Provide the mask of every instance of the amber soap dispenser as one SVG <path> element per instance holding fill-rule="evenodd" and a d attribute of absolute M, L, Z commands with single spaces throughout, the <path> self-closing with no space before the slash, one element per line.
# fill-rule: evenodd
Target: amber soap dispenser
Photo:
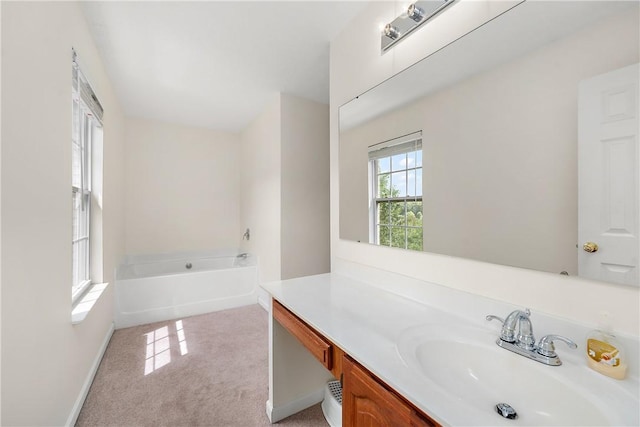
<path fill-rule="evenodd" d="M 623 349 L 620 343 L 612 331 L 610 324 L 610 317 L 608 313 L 604 312 L 601 316 L 599 328 L 590 332 L 587 337 L 586 353 L 588 366 L 594 370 L 604 375 L 620 380 L 626 378 L 627 365 Z"/>

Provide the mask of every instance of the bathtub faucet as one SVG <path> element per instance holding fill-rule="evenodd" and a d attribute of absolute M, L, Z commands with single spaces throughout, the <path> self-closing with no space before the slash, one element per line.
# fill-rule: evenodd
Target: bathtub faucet
<path fill-rule="evenodd" d="M 248 242 L 250 239 L 250 230 L 251 229 L 247 228 L 243 235 L 242 239 L 245 240 L 245 238 Z"/>
<path fill-rule="evenodd" d="M 245 259 L 247 258 L 249 254 L 247 253 L 242 253 L 238 255 L 235 257 Z"/>

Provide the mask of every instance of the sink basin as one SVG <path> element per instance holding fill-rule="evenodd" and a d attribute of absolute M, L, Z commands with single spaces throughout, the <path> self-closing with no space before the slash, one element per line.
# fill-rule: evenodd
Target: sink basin
<path fill-rule="evenodd" d="M 607 378 L 597 378 L 584 366 L 566 364 L 558 367 L 546 366 L 498 347 L 495 343 L 497 333 L 477 328 L 447 327 L 445 333 L 443 325 L 424 325 L 406 330 L 399 338 L 397 345 L 398 353 L 408 367 L 417 372 L 460 410 L 468 415 L 474 414 L 475 424 L 524 425 L 585 425 L 603 425 L 637 424 L 638 419 L 629 419 L 626 414 L 621 414 L 601 399 L 600 393 L 609 393 L 620 398 L 632 399 L 621 404 L 636 405 L 635 412 L 637 417 L 637 403 Z M 497 403 L 507 403 L 517 411 L 518 418 L 514 420 L 503 418 L 494 410 Z M 455 421 L 451 424 L 465 424 L 462 420 Z"/>

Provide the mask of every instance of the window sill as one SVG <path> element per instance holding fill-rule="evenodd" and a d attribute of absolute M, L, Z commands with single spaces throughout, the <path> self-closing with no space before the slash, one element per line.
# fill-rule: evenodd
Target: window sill
<path fill-rule="evenodd" d="M 104 292 L 108 286 L 108 283 L 100 283 L 89 286 L 85 293 L 79 298 L 76 301 L 72 306 L 71 322 L 73 325 L 81 323 L 87 316 L 97 301 Z"/>
<path fill-rule="evenodd" d="M 72 307 L 76 307 L 75 306 L 81 299 L 87 291 L 91 286 L 92 284 L 90 280 L 85 280 L 72 294 Z"/>

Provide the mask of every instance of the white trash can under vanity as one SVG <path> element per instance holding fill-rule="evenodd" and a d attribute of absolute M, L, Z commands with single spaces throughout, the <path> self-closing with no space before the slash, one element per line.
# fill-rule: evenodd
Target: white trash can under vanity
<path fill-rule="evenodd" d="M 322 410 L 325 418 L 331 427 L 342 427 L 342 387 L 339 381 L 335 381 L 329 381 L 326 385 L 324 395 L 324 399 L 321 405 Z"/>

